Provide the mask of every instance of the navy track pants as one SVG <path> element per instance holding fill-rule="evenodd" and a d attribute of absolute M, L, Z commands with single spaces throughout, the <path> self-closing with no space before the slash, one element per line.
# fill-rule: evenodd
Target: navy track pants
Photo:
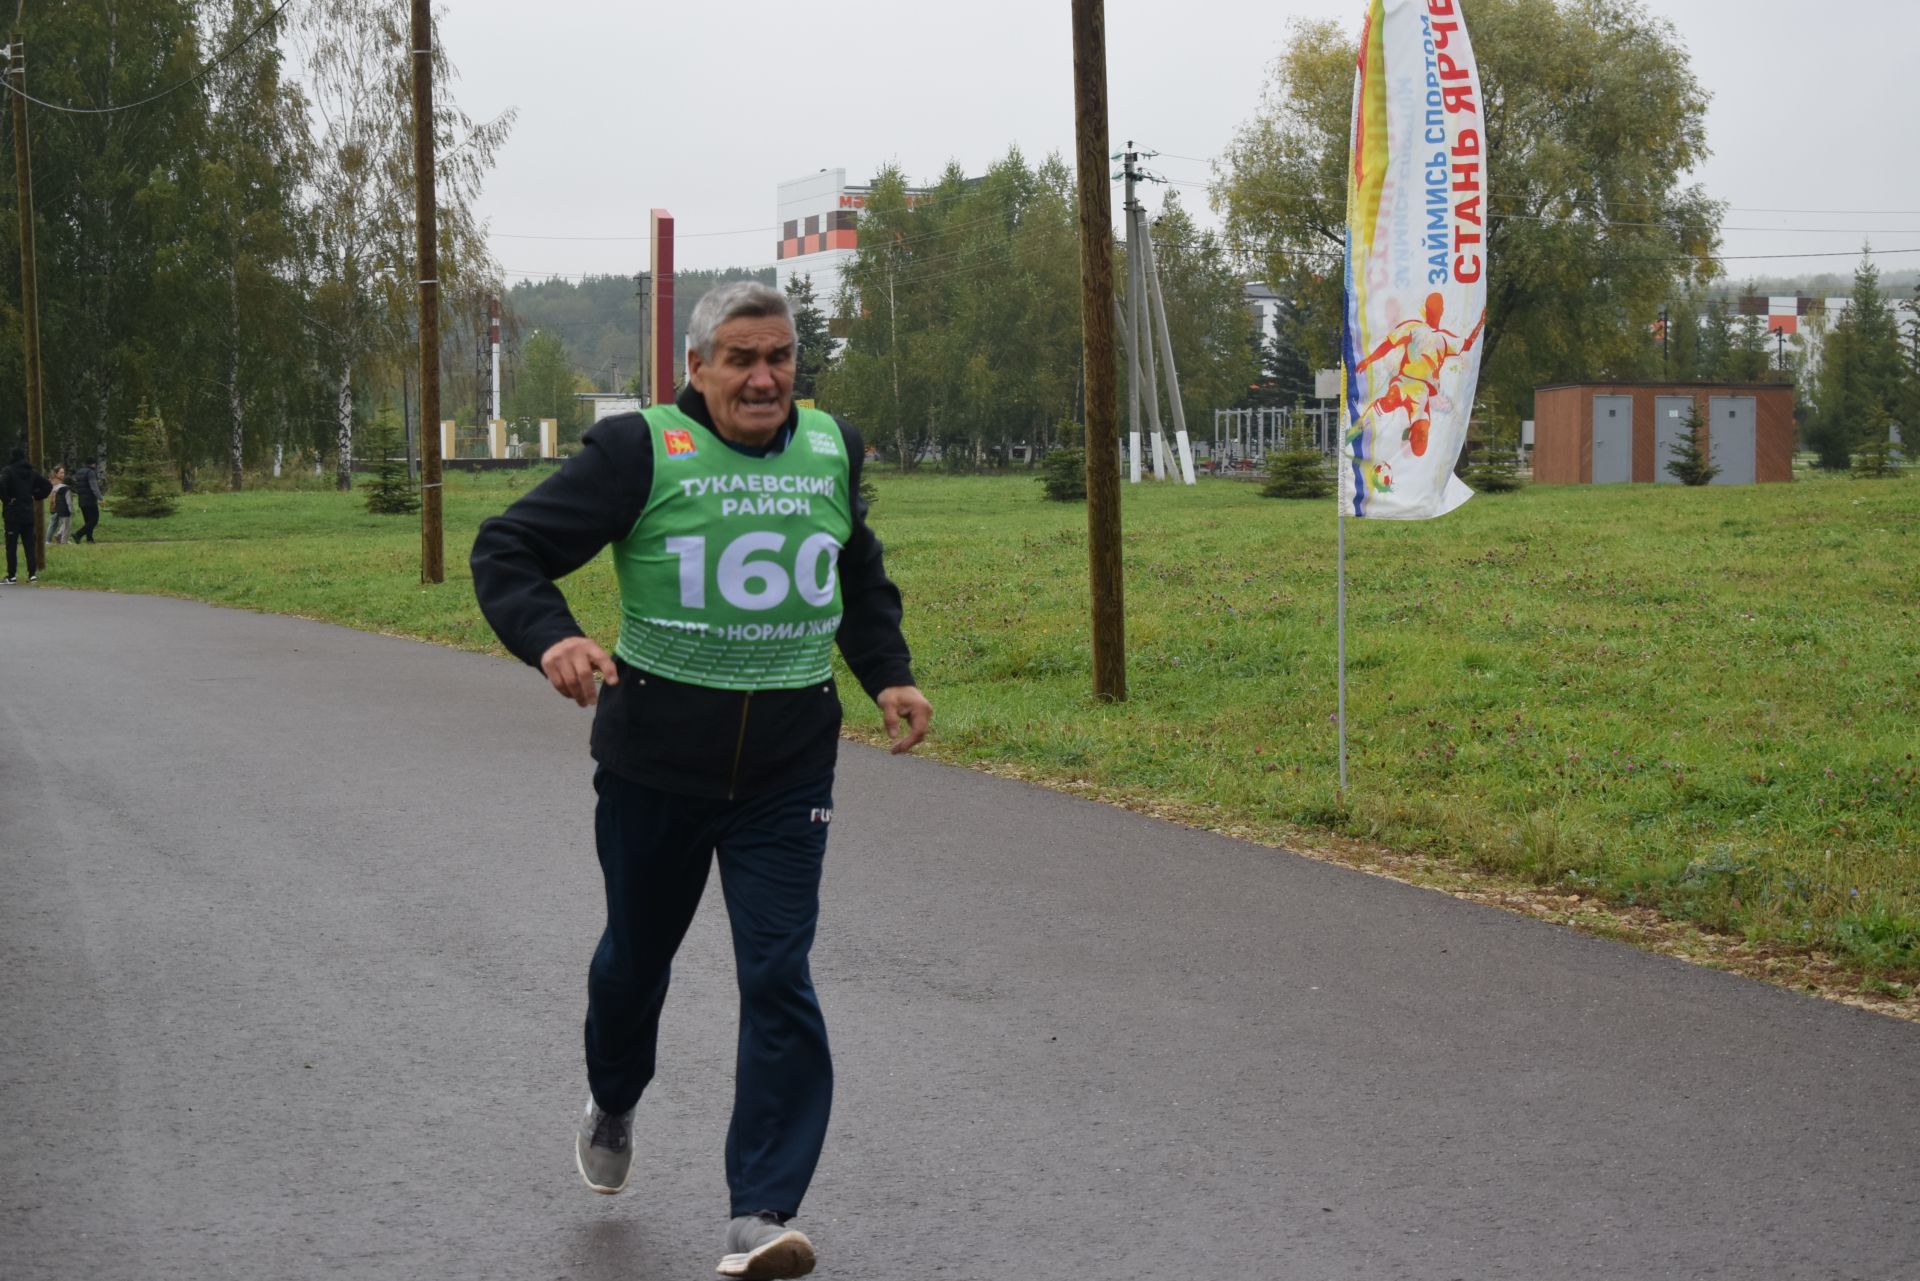
<path fill-rule="evenodd" d="M 732 934 L 740 996 L 739 1041 L 733 1113 L 725 1152 L 733 1216 L 765 1211 L 796 1214 L 823 1149 L 834 1083 L 824 1020 L 812 985 L 808 959 L 818 920 L 819 890 L 831 809 L 832 774 L 735 802 L 652 789 L 601 769 L 595 775 L 597 848 L 605 883 L 608 921 L 589 968 L 585 1048 L 591 1094 L 603 1109 L 617 1113 L 635 1106 L 655 1072 L 658 1027 L 674 956 L 698 907 L 716 851 Z"/>

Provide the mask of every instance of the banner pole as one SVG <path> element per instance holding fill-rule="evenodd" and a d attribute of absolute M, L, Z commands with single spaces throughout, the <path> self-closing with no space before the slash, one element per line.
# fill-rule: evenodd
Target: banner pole
<path fill-rule="evenodd" d="M 1336 490 L 1337 516 L 1337 581 L 1336 596 L 1338 690 L 1339 796 L 1344 800 L 1347 790 L 1346 668 L 1345 659 L 1345 504 Z"/>

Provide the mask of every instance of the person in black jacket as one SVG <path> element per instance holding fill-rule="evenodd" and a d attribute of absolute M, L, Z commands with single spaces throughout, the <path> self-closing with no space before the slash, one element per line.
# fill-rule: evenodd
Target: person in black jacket
<path fill-rule="evenodd" d="M 589 970 L 585 1045 L 590 1097 L 575 1137 L 576 1164 L 590 1189 L 616 1194 L 630 1177 L 633 1112 L 655 1069 L 655 1040 L 672 957 L 689 925 L 716 854 L 734 938 L 741 1004 L 736 1094 L 725 1159 L 732 1205 L 721 1274 L 755 1278 L 798 1277 L 814 1267 L 813 1244 L 787 1222 L 798 1210 L 824 1141 L 832 1090 L 831 1057 L 807 962 L 815 928 L 842 709 L 827 660 L 832 642 L 878 707 L 895 753 L 911 750 L 926 734 L 932 709 L 915 684 L 900 623 L 903 609 L 858 495 L 864 450 L 859 433 L 845 422 L 792 405 L 796 339 L 785 295 L 764 285 L 739 282 L 705 294 L 689 323 L 688 386 L 672 405 L 602 420 L 586 433 L 580 453 L 478 532 L 470 560 L 481 611 L 509 649 L 580 706 L 593 704 L 597 847 L 606 887 L 606 924 Z M 624 619 L 614 655 L 583 634 L 556 583 L 612 545 Z"/>
<path fill-rule="evenodd" d="M 46 542 L 51 545 L 65 545 L 69 540 L 71 525 L 71 489 L 64 466 L 54 466 L 50 477 L 52 485 Z"/>
<path fill-rule="evenodd" d="M 91 544 L 95 542 L 94 531 L 99 522 L 102 485 L 96 459 L 88 458 L 82 468 L 74 474 L 72 485 L 83 519 L 83 524 L 73 537 L 74 543 L 85 542 Z"/>
<path fill-rule="evenodd" d="M 45 499 L 52 491 L 51 483 L 30 465 L 25 448 L 15 447 L 5 468 L 0 470 L 0 523 L 4 523 L 6 565 L 5 584 L 17 583 L 18 545 L 24 541 L 29 583 L 37 580 L 36 516 L 34 502 Z"/>

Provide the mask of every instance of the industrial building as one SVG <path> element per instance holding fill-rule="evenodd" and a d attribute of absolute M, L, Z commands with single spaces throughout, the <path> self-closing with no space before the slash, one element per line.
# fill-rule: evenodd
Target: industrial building
<path fill-rule="evenodd" d="M 1535 389 L 1533 475 L 1538 484 L 1679 483 L 1667 469 L 1674 443 L 1682 438 L 1690 413 L 1697 414 L 1709 462 L 1720 470 L 1711 483 L 1725 485 L 1791 481 L 1795 441 L 1794 386 L 1786 383 L 1740 384 L 1653 383 L 1649 384 L 1563 384 Z"/>
<path fill-rule="evenodd" d="M 784 291 L 793 278 L 809 275 L 816 303 L 829 317 L 837 314 L 836 302 L 844 266 L 858 249 L 858 216 L 872 187 L 870 183 L 848 184 L 845 168 L 835 168 L 780 183 L 776 194 L 781 233 L 776 249 L 776 285 Z M 922 190 L 908 189 L 908 204 L 925 195 Z"/>

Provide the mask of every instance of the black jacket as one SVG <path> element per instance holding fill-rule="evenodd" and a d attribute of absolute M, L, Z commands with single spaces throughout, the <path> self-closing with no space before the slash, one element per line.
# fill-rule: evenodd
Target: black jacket
<path fill-rule="evenodd" d="M 620 682 L 602 688 L 592 736 L 592 755 L 603 767 L 646 785 L 705 796 L 743 797 L 823 775 L 833 769 L 842 715 L 833 682 L 796 689 L 738 692 L 696 686 L 644 672 L 618 660 Z M 653 484 L 653 446 L 644 417 L 632 413 L 602 420 L 585 433 L 582 450 L 502 514 L 482 523 L 469 560 L 482 613 L 511 652 L 533 667 L 557 641 L 583 634 L 555 581 L 590 562 L 605 546 L 625 536 L 639 519 Z M 838 561 L 844 613 L 836 641 L 849 667 L 871 697 L 889 686 L 913 684 L 908 647 L 900 630 L 901 597 L 885 572 L 881 545 L 866 523 L 867 505 L 858 497 L 864 446 L 858 431 L 838 419 L 849 458 L 853 529 Z M 711 428 L 703 396 L 688 388 L 678 398 L 679 409 Z M 798 422 L 795 411 L 778 439 L 782 448 Z"/>
<path fill-rule="evenodd" d="M 48 497 L 52 491 L 51 483 L 33 469 L 28 462 L 23 461 L 0 467 L 0 513 L 8 523 L 18 527 L 32 527 L 33 501 Z"/>

